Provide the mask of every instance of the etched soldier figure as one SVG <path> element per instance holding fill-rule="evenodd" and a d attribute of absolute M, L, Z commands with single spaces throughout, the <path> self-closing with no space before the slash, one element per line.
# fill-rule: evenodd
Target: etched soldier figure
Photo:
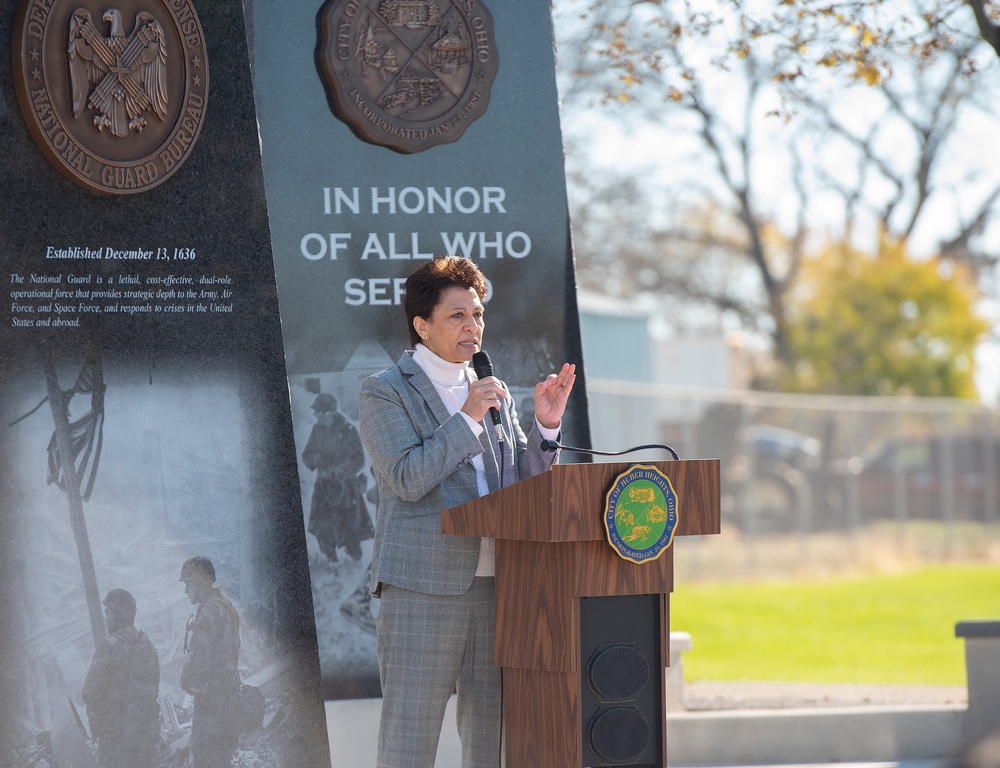
<path fill-rule="evenodd" d="M 106 627 L 109 635 L 98 645 L 85 681 L 82 694 L 92 735 L 96 739 L 98 747 L 97 764 L 100 768 L 150 768 L 156 758 L 160 735 L 158 695 L 160 672 L 157 652 L 146 634 L 135 627 L 136 601 L 125 589 L 111 589 L 104 599 Z"/>
<path fill-rule="evenodd" d="M 338 410 L 336 398 L 330 393 L 319 393 L 312 406 L 316 419 L 302 455 L 305 466 L 316 471 L 311 503 L 308 530 L 317 538 L 321 550 L 332 563 L 338 560 L 337 549 L 342 546 L 353 560 L 361 560 L 361 542 L 374 537 L 374 530 L 364 497 L 368 481 L 362 471 L 364 464 L 364 454 L 358 431 Z"/>
<path fill-rule="evenodd" d="M 240 681 L 238 666 L 240 646 L 238 613 L 232 604 L 214 584 L 216 577 L 214 566 L 207 557 L 191 557 L 182 566 L 180 578 L 191 601 L 198 609 L 188 621 L 184 648 L 187 655 L 180 682 L 182 689 L 193 696 L 194 705 L 190 745 L 194 768 L 228 768 L 237 745 Z"/>

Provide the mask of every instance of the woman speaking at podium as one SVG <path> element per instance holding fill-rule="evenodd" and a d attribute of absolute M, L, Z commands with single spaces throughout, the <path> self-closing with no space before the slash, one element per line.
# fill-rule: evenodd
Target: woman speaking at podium
<path fill-rule="evenodd" d="M 371 594 L 381 599 L 377 623 L 377 652 L 383 696 L 377 762 L 378 768 L 433 768 L 445 709 L 452 692 L 457 690 L 457 717 L 463 768 L 490 768 L 501 764 L 501 674 L 494 662 L 494 556 L 492 539 L 442 535 L 439 512 L 544 471 L 558 456 L 541 450 L 541 440 L 558 439 L 561 420 L 575 380 L 575 365 L 567 364 L 534 387 L 535 422 L 525 436 L 507 388 L 477 356 L 475 364 L 480 376 L 468 367 L 483 342 L 486 279 L 471 260 L 443 255 L 421 265 L 406 280 L 404 305 L 412 351 L 406 351 L 395 365 L 368 378 L 361 387 L 359 424 L 362 440 L 371 459 L 379 494 L 372 565 Z"/>

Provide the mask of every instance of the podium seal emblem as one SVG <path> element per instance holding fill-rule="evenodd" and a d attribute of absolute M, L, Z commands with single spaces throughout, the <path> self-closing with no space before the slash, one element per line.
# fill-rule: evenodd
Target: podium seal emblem
<path fill-rule="evenodd" d="M 671 545 L 678 518 L 677 498 L 669 478 L 654 466 L 637 464 L 632 466 L 616 478 L 606 495 L 604 519 L 608 542 L 623 559 L 639 564 L 655 560 Z"/>
<path fill-rule="evenodd" d="M 492 17 L 482 0 L 328 0 L 319 13 L 320 41 L 319 51 L 320 69 L 334 113 L 362 140 L 404 153 L 414 153 L 459 139 L 470 124 L 485 113 L 499 64 Z"/>
<path fill-rule="evenodd" d="M 208 95 L 208 65 L 205 38 L 192 0 L 112 0 L 98 5 L 94 0 L 20 0 L 13 31 L 13 61 L 15 88 L 23 118 L 34 140 L 48 160 L 70 180 L 94 192 L 113 195 L 140 193 L 163 183 L 179 169 L 191 153 L 203 124 Z"/>

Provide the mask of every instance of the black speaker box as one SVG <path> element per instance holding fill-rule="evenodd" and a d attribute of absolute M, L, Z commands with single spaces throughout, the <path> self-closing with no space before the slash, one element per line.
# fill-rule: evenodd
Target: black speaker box
<path fill-rule="evenodd" d="M 661 634 L 661 595 L 656 595 L 581 597 L 581 661 L 583 765 L 588 767 L 629 765 L 643 768 L 663 765 L 662 744 L 665 725 L 660 692 L 663 678 L 660 666 Z"/>

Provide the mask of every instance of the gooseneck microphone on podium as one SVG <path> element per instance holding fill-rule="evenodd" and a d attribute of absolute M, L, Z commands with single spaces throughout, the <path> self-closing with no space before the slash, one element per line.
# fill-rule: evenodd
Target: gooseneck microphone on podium
<path fill-rule="evenodd" d="M 659 449 L 667 451 L 672 456 L 673 460 L 680 460 L 676 451 L 668 445 L 664 444 L 648 444 L 633 447 L 619 451 L 604 451 L 568 446 L 562 444 L 554 440 L 541 440 L 541 450 L 548 452 L 553 452 L 559 449 L 588 455 L 615 456 L 622 455 L 642 450 L 653 449 Z"/>

